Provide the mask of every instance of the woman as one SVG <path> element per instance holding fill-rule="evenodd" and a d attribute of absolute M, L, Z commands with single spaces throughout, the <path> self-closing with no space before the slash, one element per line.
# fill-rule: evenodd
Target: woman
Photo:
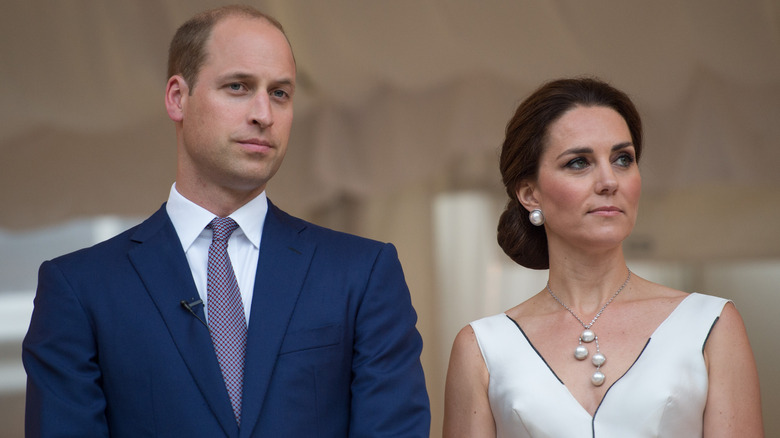
<path fill-rule="evenodd" d="M 763 437 L 758 380 L 754 359 L 741 317 L 732 303 L 724 299 L 670 289 L 630 273 L 621 246 L 635 224 L 641 187 L 638 163 L 642 149 L 642 124 L 634 105 L 624 93 L 597 79 L 563 79 L 545 84 L 523 102 L 507 125 L 500 166 L 509 201 L 498 225 L 498 243 L 515 262 L 532 269 L 549 269 L 548 284 L 538 294 L 502 314 L 475 321 L 460 331 L 453 345 L 446 385 L 444 437 L 452 437 L 721 437 Z"/>

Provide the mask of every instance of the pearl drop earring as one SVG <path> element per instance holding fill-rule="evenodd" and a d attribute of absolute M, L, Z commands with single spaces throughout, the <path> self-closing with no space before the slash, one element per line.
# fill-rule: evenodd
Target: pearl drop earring
<path fill-rule="evenodd" d="M 533 209 L 529 214 L 529 220 L 532 224 L 536 226 L 540 226 L 544 224 L 545 220 L 545 219 L 544 215 L 540 209 Z"/>

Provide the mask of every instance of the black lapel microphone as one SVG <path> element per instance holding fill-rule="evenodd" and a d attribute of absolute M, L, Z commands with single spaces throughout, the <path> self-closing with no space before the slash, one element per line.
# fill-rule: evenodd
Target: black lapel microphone
<path fill-rule="evenodd" d="M 198 305 L 202 305 L 203 301 L 200 299 L 199 299 L 189 302 L 185 300 L 180 300 L 180 305 L 190 313 L 201 322 L 204 326 L 208 327 L 207 323 L 202 319 L 199 316 L 194 310 L 193 307 Z"/>

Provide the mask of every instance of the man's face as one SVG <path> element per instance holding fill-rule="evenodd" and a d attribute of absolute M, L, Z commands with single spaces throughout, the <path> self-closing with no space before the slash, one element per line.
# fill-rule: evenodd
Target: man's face
<path fill-rule="evenodd" d="M 296 68 L 291 50 L 285 36 L 274 26 L 262 19 L 235 16 L 225 18 L 216 24 L 206 45 L 206 59 L 198 74 L 194 89 L 181 91 L 181 124 L 178 157 L 177 185 L 187 191 L 225 192 L 255 195 L 265 189 L 266 184 L 279 168 L 286 152 L 293 116 L 292 98 L 294 93 Z"/>

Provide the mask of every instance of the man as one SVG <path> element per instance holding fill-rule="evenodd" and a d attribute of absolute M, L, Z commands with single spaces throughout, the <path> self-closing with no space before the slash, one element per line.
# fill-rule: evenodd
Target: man
<path fill-rule="evenodd" d="M 284 158 L 292 122 L 296 67 L 291 49 L 279 23 L 253 9 L 233 6 L 201 13 L 183 25 L 172 40 L 165 103 L 177 133 L 177 175 L 168 202 L 145 222 L 101 244 L 44 263 L 41 267 L 33 317 L 24 344 L 23 360 L 28 376 L 26 422 L 27 436 L 111 437 L 265 437 L 428 436 L 430 417 L 419 355 L 423 344 L 394 246 L 324 229 L 285 214 L 265 198 L 265 188 Z"/>

